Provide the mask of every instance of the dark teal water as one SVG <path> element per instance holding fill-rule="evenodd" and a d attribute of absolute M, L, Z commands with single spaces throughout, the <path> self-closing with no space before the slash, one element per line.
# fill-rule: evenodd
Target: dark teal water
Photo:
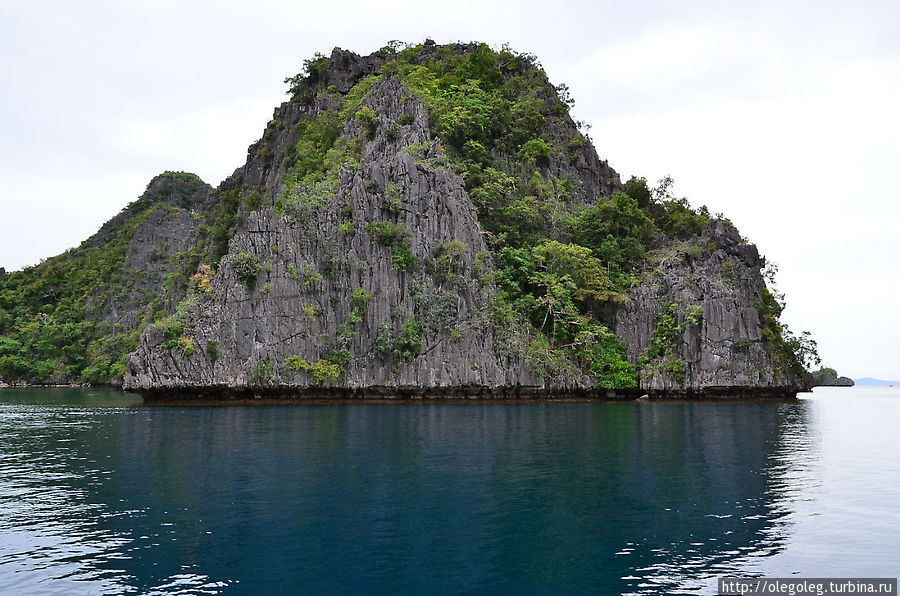
<path fill-rule="evenodd" d="M 895 389 L 821 389 L 794 403 L 700 403 L 440 404 L 147 407 L 137 398 L 93 390 L 0 390 L 0 594 L 96 594 L 461 593 L 712 593 L 716 575 L 896 576 L 900 559 L 900 393 Z"/>

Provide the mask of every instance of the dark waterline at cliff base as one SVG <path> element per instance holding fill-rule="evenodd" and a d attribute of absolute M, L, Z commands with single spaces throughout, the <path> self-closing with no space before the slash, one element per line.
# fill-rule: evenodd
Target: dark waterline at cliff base
<path fill-rule="evenodd" d="M 894 576 L 900 544 L 900 470 L 897 435 L 884 422 L 900 413 L 900 392 L 882 389 L 822 389 L 791 402 L 739 403 L 419 403 L 245 407 L 146 407 L 138 397 L 95 390 L 4 390 L 0 391 L 0 593 L 137 593 L 458 592 L 468 591 L 633 593 L 710 592 L 714 576 L 724 574 Z"/>
<path fill-rule="evenodd" d="M 712 388 L 697 391 L 681 391 L 647 392 L 636 389 L 620 390 L 574 389 L 566 392 L 527 387 L 492 388 L 476 387 L 427 388 L 421 387 L 370 387 L 358 389 L 321 387 L 305 388 L 274 387 L 270 388 L 194 387 L 195 388 L 146 390 L 140 392 L 147 404 L 161 404 L 214 403 L 250 405 L 254 404 L 327 403 L 372 403 L 383 402 L 406 403 L 479 402 L 604 402 L 627 401 L 780 401 L 796 399 L 797 393 L 778 388 L 763 388 L 732 387 Z"/>

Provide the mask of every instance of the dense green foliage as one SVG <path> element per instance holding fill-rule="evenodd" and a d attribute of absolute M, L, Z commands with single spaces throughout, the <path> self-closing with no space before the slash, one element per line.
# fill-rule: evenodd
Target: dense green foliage
<path fill-rule="evenodd" d="M 238 252 L 231 256 L 231 262 L 237 276 L 252 290 L 256 285 L 259 269 L 259 265 L 254 255 L 247 252 Z"/>
<path fill-rule="evenodd" d="M 391 250 L 393 264 L 396 269 L 403 270 L 414 270 L 417 264 L 416 260 L 408 246 L 409 233 L 403 224 L 395 224 L 389 221 L 373 221 L 368 224 L 367 231 L 379 244 Z"/>
<path fill-rule="evenodd" d="M 288 369 L 296 371 L 301 370 L 307 371 L 317 383 L 324 384 L 331 383 L 335 381 L 339 378 L 343 371 L 340 364 L 325 358 L 320 359 L 311 364 L 297 355 L 293 355 L 284 360 Z M 275 378 L 273 373 L 272 378 Z"/>
<path fill-rule="evenodd" d="M 699 325 L 703 314 L 703 308 L 699 305 L 690 308 L 685 311 L 678 300 L 667 300 L 661 304 L 661 309 L 656 318 L 657 324 L 653 331 L 650 346 L 640 360 L 640 365 L 644 374 L 653 374 L 662 370 L 671 375 L 679 385 L 683 385 L 686 368 L 685 363 L 677 354 L 677 344 L 684 330 L 690 325 Z"/>
<path fill-rule="evenodd" d="M 594 206 L 582 210 L 571 220 L 570 227 L 573 239 L 580 244 L 591 249 L 597 257 L 608 267 L 611 277 L 616 280 L 619 287 L 627 288 L 629 280 L 628 275 L 638 267 L 645 258 L 648 247 L 658 233 L 655 224 L 648 214 L 639 207 L 638 201 L 623 192 L 617 192 L 608 197 L 601 197 Z"/>

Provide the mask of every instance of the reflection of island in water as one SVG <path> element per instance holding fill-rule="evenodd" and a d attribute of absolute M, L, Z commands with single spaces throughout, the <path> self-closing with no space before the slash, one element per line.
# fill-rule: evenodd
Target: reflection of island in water
<path fill-rule="evenodd" d="M 16 411 L 0 420 L 0 453 L 28 453 L 0 471 L 2 495 L 27 487 L 28 500 L 0 499 L 0 555 L 23 571 L 39 556 L 50 562 L 41 573 L 66 572 L 108 588 L 221 590 L 236 582 L 243 593 L 280 590 L 420 592 L 435 586 L 450 592 L 480 589 L 582 588 L 598 593 L 653 592 L 692 582 L 699 576 L 732 571 L 741 557 L 778 552 L 789 529 L 784 521 L 797 485 L 808 485 L 809 472 L 792 464 L 809 448 L 806 401 L 789 403 L 437 404 L 392 405 L 77 409 L 6 407 Z M 41 552 L 28 552 L 27 542 L 41 536 Z"/>

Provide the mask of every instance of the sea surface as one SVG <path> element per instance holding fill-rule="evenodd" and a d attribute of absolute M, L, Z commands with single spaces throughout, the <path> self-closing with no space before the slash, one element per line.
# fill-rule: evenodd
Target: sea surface
<path fill-rule="evenodd" d="M 900 388 L 819 388 L 794 402 L 716 403 L 439 403 L 232 406 L 146 406 L 137 396 L 92 389 L 0 389 L 0 594 L 120 594 L 473 593 L 712 594 L 719 575 L 896 577 L 900 569 Z"/>

